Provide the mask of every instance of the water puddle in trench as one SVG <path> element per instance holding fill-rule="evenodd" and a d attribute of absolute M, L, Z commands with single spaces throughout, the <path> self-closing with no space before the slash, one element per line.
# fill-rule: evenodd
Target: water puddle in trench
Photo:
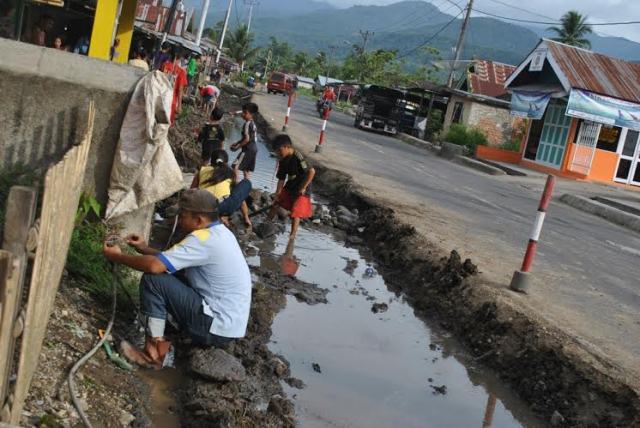
<path fill-rule="evenodd" d="M 310 306 L 288 296 L 286 308 L 278 314 L 274 322 L 271 351 L 284 356 L 291 364 L 291 375 L 302 380 L 307 386 L 300 390 L 284 385 L 287 394 L 294 399 L 299 425 L 303 427 L 386 427 L 390 426 L 415 427 L 496 427 L 541 426 L 527 409 L 526 405 L 501 386 L 496 377 L 482 371 L 468 362 L 454 340 L 431 330 L 425 323 L 416 317 L 408 304 L 388 290 L 382 277 L 376 274 L 372 278 L 366 274 L 367 262 L 355 249 L 346 248 L 325 233 L 304 229 L 299 232 L 293 256 L 299 266 L 295 277 L 328 289 L 328 303 Z M 287 234 L 278 236 L 272 255 L 285 253 Z M 256 256 L 248 259 L 251 264 L 273 263 L 273 258 Z M 384 303 L 389 307 L 385 312 L 373 313 L 373 303 Z"/>

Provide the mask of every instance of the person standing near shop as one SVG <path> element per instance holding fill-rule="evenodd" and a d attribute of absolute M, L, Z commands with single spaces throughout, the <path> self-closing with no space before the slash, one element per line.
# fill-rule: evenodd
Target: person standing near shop
<path fill-rule="evenodd" d="M 161 65 L 161 71 L 172 76 L 174 86 L 174 90 L 171 113 L 171 125 L 173 125 L 176 117 L 182 110 L 182 100 L 185 89 L 188 85 L 187 72 L 180 66 L 180 62 L 183 57 L 183 53 L 179 50 L 176 52 L 172 52 L 170 58 L 172 58 Z"/>
<path fill-rule="evenodd" d="M 32 29 L 27 41 L 33 44 L 40 46 L 47 46 L 47 33 L 51 31 L 54 25 L 54 21 L 52 16 L 48 14 L 42 14 L 38 22 Z"/>

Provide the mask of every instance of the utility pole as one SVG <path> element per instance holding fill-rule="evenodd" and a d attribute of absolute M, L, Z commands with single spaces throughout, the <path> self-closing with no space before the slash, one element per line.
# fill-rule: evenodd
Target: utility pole
<path fill-rule="evenodd" d="M 207 16 L 210 2 L 210 0 L 203 0 L 203 5 L 200 18 L 199 24 L 196 35 L 195 44 L 198 45 L 200 44 L 205 24 L 206 16 Z"/>
<path fill-rule="evenodd" d="M 252 17 L 253 7 L 259 4 L 260 3 L 256 0 L 245 0 L 245 4 L 249 6 L 248 20 L 247 27 L 248 34 L 251 26 Z"/>
<path fill-rule="evenodd" d="M 366 51 L 367 44 L 369 39 L 369 37 L 373 37 L 375 33 L 372 31 L 367 30 L 365 31 L 359 30 L 359 33 L 363 39 L 363 41 L 361 49 L 361 55 L 363 55 Z"/>
<path fill-rule="evenodd" d="M 218 51 L 216 57 L 216 66 L 218 65 L 220 58 L 226 32 L 230 15 L 233 0 L 229 0 L 228 7 L 226 12 L 225 19 L 218 47 Z"/>
<path fill-rule="evenodd" d="M 450 89 L 453 85 L 455 70 L 457 63 L 460 58 L 463 49 L 465 34 L 467 29 L 474 0 L 469 0 L 467 5 L 465 18 L 462 24 L 460 33 L 458 41 L 456 47 L 455 54 L 448 80 L 447 85 Z"/>

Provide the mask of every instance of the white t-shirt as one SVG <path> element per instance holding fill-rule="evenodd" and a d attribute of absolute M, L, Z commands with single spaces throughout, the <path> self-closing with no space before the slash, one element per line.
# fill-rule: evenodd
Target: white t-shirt
<path fill-rule="evenodd" d="M 205 229 L 197 230 L 188 235 L 184 240 L 158 256 L 171 274 L 184 268 L 190 286 L 203 297 L 203 312 L 213 318 L 209 333 L 224 337 L 237 338 L 245 336 L 251 304 L 251 276 L 250 271 L 236 238 L 224 225 L 217 221 Z"/>

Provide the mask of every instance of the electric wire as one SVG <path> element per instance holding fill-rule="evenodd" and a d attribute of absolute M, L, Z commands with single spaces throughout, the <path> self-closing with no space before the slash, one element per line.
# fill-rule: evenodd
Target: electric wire
<path fill-rule="evenodd" d="M 444 25 L 426 40 L 417 46 L 405 52 L 397 57 L 397 59 L 401 59 L 406 57 L 421 48 L 425 46 L 429 43 L 434 39 L 455 21 L 459 18 L 458 17 L 464 13 L 464 10 L 460 12 Z"/>
<path fill-rule="evenodd" d="M 563 23 L 559 21 L 551 22 L 553 21 L 543 21 L 531 20 L 509 17 L 491 13 L 478 9 L 472 8 L 473 11 L 489 16 L 501 19 L 519 22 L 536 24 L 551 25 L 560 25 Z M 618 22 L 592 23 L 588 23 L 585 25 L 594 26 L 606 26 L 625 25 L 629 25 L 640 24 L 640 21 L 622 21 Z"/>

